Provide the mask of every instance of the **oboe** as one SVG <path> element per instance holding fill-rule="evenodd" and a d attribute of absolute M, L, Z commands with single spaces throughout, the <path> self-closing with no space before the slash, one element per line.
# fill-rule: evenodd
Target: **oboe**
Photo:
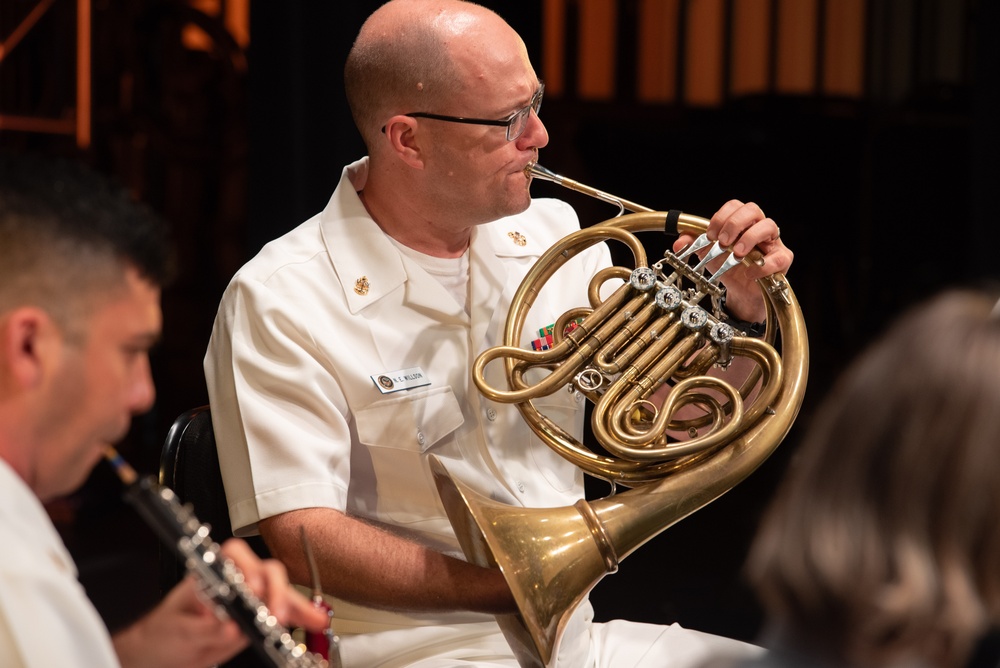
<path fill-rule="evenodd" d="M 108 446 L 105 455 L 126 487 L 124 497 L 137 511 L 164 543 L 170 547 L 197 581 L 205 594 L 235 622 L 267 665 L 276 668 L 332 668 L 327 656 L 308 651 L 304 646 L 295 642 L 290 632 L 278 622 L 261 600 L 257 598 L 246 584 L 242 573 L 231 560 L 221 554 L 220 546 L 210 538 L 208 526 L 200 523 L 188 506 L 183 505 L 169 488 L 161 486 L 150 477 L 142 477 L 112 448 Z M 339 656 L 334 658 L 333 666 L 339 666 Z"/>

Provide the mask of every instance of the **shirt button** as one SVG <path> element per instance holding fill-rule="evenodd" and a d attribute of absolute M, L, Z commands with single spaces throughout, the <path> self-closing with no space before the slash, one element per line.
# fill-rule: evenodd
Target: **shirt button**
<path fill-rule="evenodd" d="M 497 417 L 497 413 L 495 409 L 491 408 L 489 408 L 486 412 L 487 419 L 490 421 L 495 421 Z"/>
<path fill-rule="evenodd" d="M 423 446 L 425 443 L 426 439 L 423 433 L 424 432 L 418 431 L 417 434 L 417 441 L 419 445 Z"/>
<path fill-rule="evenodd" d="M 525 490 L 525 486 L 523 482 L 519 480 L 517 481 L 516 482 L 516 486 L 519 491 L 523 493 Z"/>

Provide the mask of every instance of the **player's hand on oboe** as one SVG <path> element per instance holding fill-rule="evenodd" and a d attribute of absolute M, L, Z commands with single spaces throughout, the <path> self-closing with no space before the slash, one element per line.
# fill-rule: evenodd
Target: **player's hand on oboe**
<path fill-rule="evenodd" d="M 208 666 L 223 662 L 244 649 L 248 643 L 235 622 L 216 613 L 217 606 L 206 599 L 199 584 L 189 575 L 170 591 L 160 604 L 135 624 L 114 636 L 115 649 L 124 667 L 162 668 Z M 285 567 L 274 559 L 261 560 L 243 540 L 232 539 L 223 544 L 222 551 L 243 573 L 247 584 L 283 625 L 303 627 L 318 632 L 330 623 L 325 612 L 314 607 L 310 601 L 290 587 Z"/>

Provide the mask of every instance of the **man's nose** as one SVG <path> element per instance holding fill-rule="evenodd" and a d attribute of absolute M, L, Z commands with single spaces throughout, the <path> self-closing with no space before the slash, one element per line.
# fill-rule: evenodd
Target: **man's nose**
<path fill-rule="evenodd" d="M 533 110 L 529 112 L 529 117 L 527 125 L 523 134 L 518 138 L 519 148 L 541 148 L 547 145 L 549 141 L 549 136 L 544 124 L 536 112 Z"/>
<path fill-rule="evenodd" d="M 155 400 L 155 388 L 152 377 L 148 356 L 138 367 L 129 391 L 129 408 L 132 414 L 137 415 L 147 412 L 152 407 Z"/>

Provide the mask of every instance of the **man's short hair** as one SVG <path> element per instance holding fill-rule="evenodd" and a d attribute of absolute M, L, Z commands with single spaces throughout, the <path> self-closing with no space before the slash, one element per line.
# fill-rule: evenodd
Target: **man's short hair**
<path fill-rule="evenodd" d="M 90 307 L 92 299 L 121 285 L 126 267 L 134 267 L 143 278 L 157 286 L 164 286 L 173 274 L 173 261 L 166 224 L 146 206 L 134 200 L 126 190 L 108 178 L 75 161 L 0 151 L 0 313 L 25 305 L 35 305 L 46 309 L 65 328 Z"/>

